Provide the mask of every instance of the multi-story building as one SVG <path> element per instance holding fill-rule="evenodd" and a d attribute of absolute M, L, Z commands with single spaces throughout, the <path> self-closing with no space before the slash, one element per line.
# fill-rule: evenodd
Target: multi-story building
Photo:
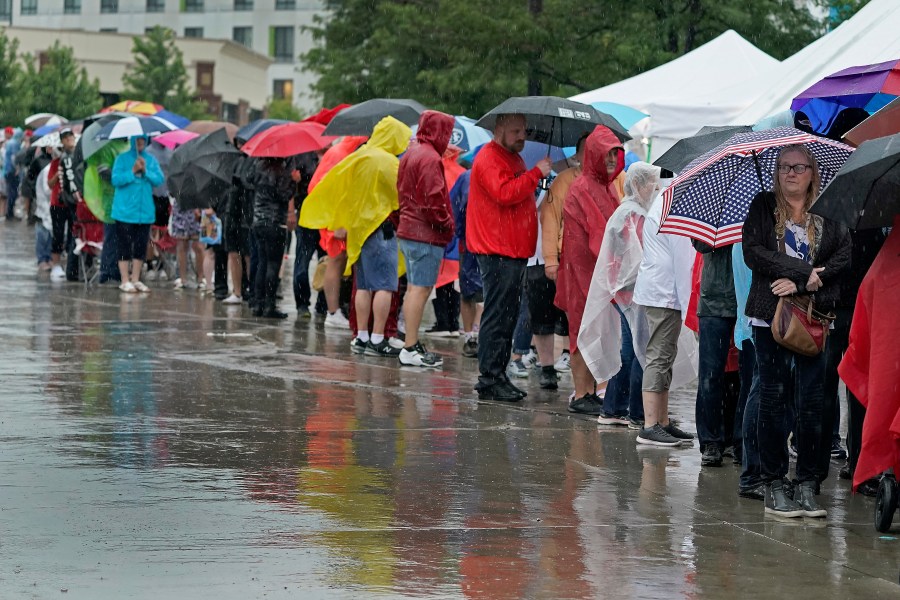
<path fill-rule="evenodd" d="M 11 27 L 92 31 L 113 33 L 140 34 L 158 25 L 170 28 L 180 37 L 232 40 L 273 59 L 268 69 L 267 96 L 272 99 L 290 98 L 299 108 L 310 110 L 318 109 L 318 100 L 310 89 L 315 77 L 302 69 L 298 57 L 313 46 L 312 35 L 304 28 L 313 25 L 313 16 L 324 14 L 321 0 L 0 0 L 0 24 L 8 23 Z"/>

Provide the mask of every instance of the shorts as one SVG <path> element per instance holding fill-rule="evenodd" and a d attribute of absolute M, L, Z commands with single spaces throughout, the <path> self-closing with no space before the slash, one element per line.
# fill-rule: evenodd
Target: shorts
<path fill-rule="evenodd" d="M 116 221 L 118 261 L 143 260 L 146 258 L 151 225 L 149 224 L 136 224 Z"/>
<path fill-rule="evenodd" d="M 154 196 L 153 197 L 155 216 L 154 225 L 158 227 L 164 227 L 168 226 L 170 215 L 172 208 L 168 196 Z"/>
<path fill-rule="evenodd" d="M 362 246 L 359 258 L 356 264 L 356 286 L 358 290 L 375 291 L 387 291 L 396 292 L 398 288 L 398 250 L 397 239 L 395 235 L 388 239 L 384 238 L 383 228 L 379 228 L 370 235 Z"/>
<path fill-rule="evenodd" d="M 185 210 L 180 210 L 173 207 L 171 218 L 170 234 L 177 239 L 186 240 L 198 240 L 200 233 L 200 222 L 193 209 Z"/>
<path fill-rule="evenodd" d="M 232 253 L 237 253 L 243 256 L 250 256 L 250 245 L 249 241 L 250 235 L 250 228 L 237 226 L 238 227 L 225 227 L 223 243 L 227 252 Z"/>
<path fill-rule="evenodd" d="M 422 287 L 432 287 L 436 284 L 444 254 L 444 247 L 406 239 L 400 239 L 399 244 L 406 263 L 406 274 L 409 285 Z"/>
<path fill-rule="evenodd" d="M 480 271 L 475 254 L 461 251 L 459 257 L 460 263 L 459 278 L 461 298 L 465 301 L 478 303 L 483 301 L 483 284 Z"/>
<path fill-rule="evenodd" d="M 556 283 L 545 276 L 544 265 L 527 266 L 526 273 L 527 290 L 529 311 L 531 318 L 531 330 L 534 335 L 550 335 L 554 334 L 565 337 L 569 335 L 568 321 L 564 311 L 558 308 L 554 303 L 556 292 Z"/>
<path fill-rule="evenodd" d="M 649 329 L 649 339 L 646 354 L 646 362 L 642 384 L 642 390 L 652 392 L 667 392 L 671 386 L 673 366 L 677 355 L 677 345 L 682 323 L 682 316 L 681 311 L 672 309 L 652 307 L 645 307 Z"/>

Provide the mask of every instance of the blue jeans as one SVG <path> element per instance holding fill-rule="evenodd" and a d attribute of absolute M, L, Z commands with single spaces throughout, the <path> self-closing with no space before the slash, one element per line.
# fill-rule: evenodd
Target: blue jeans
<path fill-rule="evenodd" d="M 828 349 L 813 358 L 796 354 L 776 343 L 769 328 L 753 326 L 753 332 L 760 386 L 759 417 L 757 433 L 760 451 L 761 474 L 764 482 L 769 482 L 786 476 L 789 468 L 789 457 L 786 443 L 788 406 L 794 401 L 796 411 L 795 432 L 797 451 L 796 477 L 800 482 L 818 481 L 824 478 L 819 462 L 822 443 L 822 429 L 824 394 L 824 376 Z M 795 370 L 793 380 L 797 393 L 792 388 L 792 364 Z"/>
<path fill-rule="evenodd" d="M 725 421 L 726 408 L 725 379 L 725 369 L 736 322 L 736 318 L 710 317 L 699 317 L 699 360 L 698 379 L 699 383 L 696 401 L 696 423 L 701 452 L 711 445 L 717 446 L 721 450 L 726 444 Z M 733 428 L 733 423 L 728 423 L 729 428 Z"/>
<path fill-rule="evenodd" d="M 510 307 L 521 307 L 523 295 L 523 280 L 527 261 L 494 255 L 476 255 L 482 277 L 484 289 L 484 310 L 481 321 L 478 350 L 479 374 L 477 389 L 486 389 L 498 383 L 507 381 L 506 368 L 510 358 L 514 331 L 516 327 L 516 321 L 521 311 Z"/>
<path fill-rule="evenodd" d="M 760 467 L 759 444 L 757 435 L 759 411 L 759 378 L 756 360 L 756 353 L 752 340 L 743 340 L 740 357 L 741 390 L 738 402 L 736 417 L 741 419 L 742 427 L 742 469 L 739 486 L 742 491 L 751 489 L 762 483 Z"/>
<path fill-rule="evenodd" d="M 320 236 L 319 231 L 298 226 L 294 232 L 296 241 L 295 252 L 295 260 L 293 268 L 293 292 L 297 310 L 308 310 L 311 297 L 311 290 L 308 271 L 311 260 L 317 255 Z"/>
<path fill-rule="evenodd" d="M 51 259 L 52 233 L 48 230 L 38 221 L 35 225 L 35 251 L 38 264 L 45 263 L 49 263 Z"/>
<path fill-rule="evenodd" d="M 19 177 L 14 171 L 13 173 L 5 175 L 5 177 L 7 184 L 7 197 L 6 218 L 9 219 L 13 217 L 15 204 L 18 197 Z"/>
<path fill-rule="evenodd" d="M 101 283 L 111 280 L 117 281 L 121 278 L 117 263 L 118 253 L 117 227 L 115 223 L 106 223 L 104 226 L 104 237 L 100 260 L 100 273 L 99 278 Z"/>
<path fill-rule="evenodd" d="M 609 380 L 603 400 L 603 411 L 606 415 L 617 416 L 628 416 L 636 420 L 643 420 L 644 416 L 642 396 L 642 389 L 643 370 L 635 356 L 632 334 L 627 320 L 619 307 L 614 305 L 621 318 L 622 344 L 620 355 L 622 365 L 619 372 Z"/>

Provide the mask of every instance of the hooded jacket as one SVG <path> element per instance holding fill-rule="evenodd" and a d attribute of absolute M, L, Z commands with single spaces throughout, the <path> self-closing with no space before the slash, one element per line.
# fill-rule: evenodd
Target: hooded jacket
<path fill-rule="evenodd" d="M 574 351 L 577 346 L 577 334 L 579 330 L 591 281 L 607 222 L 619 205 L 619 197 L 614 185 L 614 179 L 624 170 L 624 154 L 621 143 L 606 126 L 597 126 L 585 141 L 584 158 L 582 172 L 575 180 L 569 189 L 563 208 L 563 232 L 562 251 L 557 282 L 556 305 L 566 312 L 570 325 L 570 350 Z M 608 153 L 615 148 L 619 148 L 618 165 L 611 175 L 604 164 Z"/>
<path fill-rule="evenodd" d="M 528 170 L 521 156 L 508 150 L 496 142 L 492 141 L 483 147 L 475 159 L 472 171 L 466 221 L 466 242 L 468 251 L 477 254 L 493 255 L 519 259 L 527 259 L 534 255 L 537 241 L 537 211 L 534 193 L 542 176 L 538 166 Z"/>
<path fill-rule="evenodd" d="M 347 229 L 347 267 L 344 275 L 349 275 L 351 266 L 358 260 L 363 242 L 395 211 L 399 209 L 397 182 L 399 163 L 397 156 L 406 150 L 412 133 L 409 127 L 389 115 L 376 125 L 368 142 L 332 168 L 310 192 L 303 204 L 299 220 L 299 226 L 315 229 L 326 229 L 333 232 L 341 228 Z"/>
<path fill-rule="evenodd" d="M 421 115 L 415 141 L 400 161 L 397 184 L 399 197 L 400 219 L 397 234 L 400 238 L 442 247 L 447 245 L 453 237 L 454 225 L 442 157 L 449 143 L 454 123 L 454 118 L 441 112 L 428 110 Z"/>
<path fill-rule="evenodd" d="M 254 192 L 252 206 L 252 227 L 286 227 L 288 206 L 295 191 L 295 185 L 291 177 L 291 170 L 286 159 L 273 159 L 267 158 L 256 162 L 251 181 Z"/>
<path fill-rule="evenodd" d="M 163 183 L 164 176 L 157 160 L 146 149 L 138 154 L 135 141 L 141 136 L 135 136 L 130 139 L 130 146 L 128 150 L 117 156 L 113 165 L 111 181 L 115 189 L 111 214 L 113 220 L 126 223 L 139 224 L 151 224 L 155 222 L 156 214 L 152 193 L 153 188 Z M 146 167 L 144 174 L 134 175 L 133 168 L 139 154 L 144 159 Z"/>

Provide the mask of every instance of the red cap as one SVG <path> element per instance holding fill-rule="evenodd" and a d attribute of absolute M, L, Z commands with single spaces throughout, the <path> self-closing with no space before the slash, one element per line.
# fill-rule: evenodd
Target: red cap
<path fill-rule="evenodd" d="M 8 138 L 10 137 L 14 134 L 14 130 L 12 127 L 8 126 L 4 129 L 5 136 Z"/>
<path fill-rule="evenodd" d="M 26 129 L 24 132 L 24 137 L 30 137 L 33 135 L 33 131 L 30 129 Z"/>

